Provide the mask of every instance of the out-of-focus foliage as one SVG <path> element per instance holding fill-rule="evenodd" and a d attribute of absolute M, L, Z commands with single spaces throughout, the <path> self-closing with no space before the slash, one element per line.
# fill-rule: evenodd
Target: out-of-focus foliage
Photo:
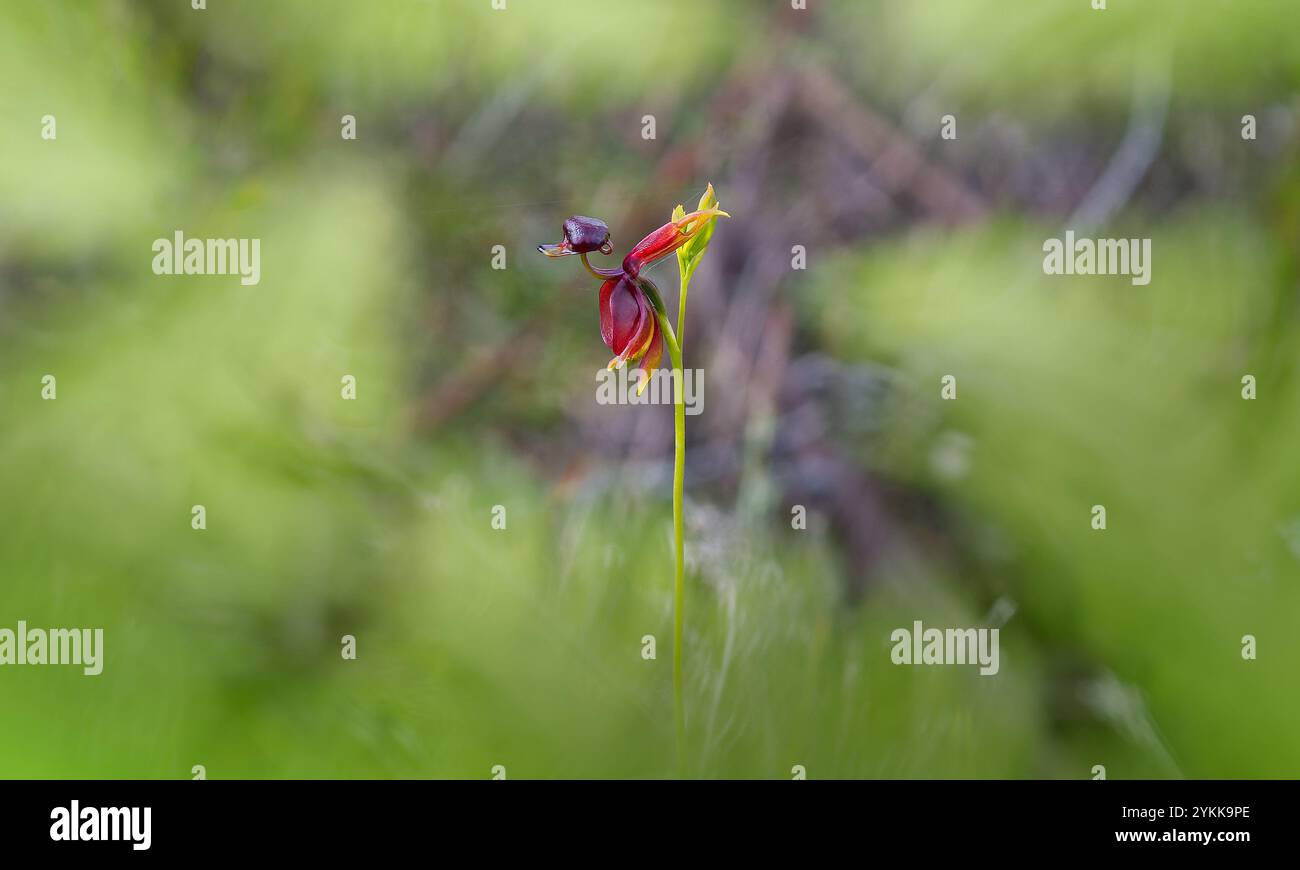
<path fill-rule="evenodd" d="M 1042 202 L 958 230 L 903 213 L 886 235 L 861 231 L 852 208 L 880 197 L 864 164 L 850 186 L 802 187 L 803 174 L 840 165 L 830 146 L 732 158 L 772 129 L 740 110 L 749 71 L 833 61 L 861 104 L 994 107 L 1025 125 L 1063 125 L 1105 153 L 1121 135 L 1146 44 L 1171 45 L 1174 109 L 1221 114 L 1230 140 L 1241 113 L 1286 108 L 1300 56 L 1286 3 L 1112 3 L 1104 14 L 1039 0 L 1020 17 L 984 2 L 826 3 L 805 19 L 760 14 L 752 2 L 636 2 L 416 0 L 178 3 L 60 1 L 0 9 L 0 445 L 0 625 L 103 627 L 107 662 L 98 678 L 60 667 L 0 667 L 0 776 L 186 776 L 201 763 L 211 776 L 488 776 L 498 763 L 513 777 L 673 775 L 667 407 L 594 407 L 592 373 L 603 365 L 592 282 L 530 254 L 572 212 L 607 217 L 620 253 L 712 179 L 729 211 L 691 288 L 692 365 L 713 365 L 723 297 L 744 301 L 763 262 L 809 244 L 810 270 L 786 277 L 776 298 L 798 322 L 797 354 L 885 375 L 880 413 L 860 428 L 833 425 L 826 436 L 886 488 L 913 545 L 872 566 L 868 592 L 851 601 L 844 578 L 859 568 L 821 511 L 796 531 L 777 492 L 788 471 L 761 439 L 768 413 L 746 397 L 743 467 L 734 490 L 720 484 L 709 429 L 738 398 L 712 379 L 691 447 L 686 665 L 691 774 L 744 777 L 921 776 L 1082 777 L 1104 762 L 1111 777 L 1300 774 L 1294 738 L 1297 645 L 1295 431 L 1296 182 L 1253 163 L 1250 189 L 1162 198 L 1163 214 L 1133 204 L 1101 234 L 1154 237 L 1153 281 L 1043 277 L 1041 245 L 1060 221 Z M 998 603 L 1014 602 L 996 679 L 966 669 L 893 666 L 888 635 L 899 625 L 982 626 Z M 262 279 L 153 276 L 151 242 L 180 228 L 190 237 L 260 237 Z M 612 445 L 589 434 L 616 419 L 646 437 Z M 850 210 L 825 236 L 805 237 L 805 216 Z M 482 385 L 471 376 L 502 345 L 513 353 Z M 961 398 L 938 402 L 938 377 L 955 371 Z M 963 114 L 960 155 L 984 155 Z M 1261 398 L 1242 402 L 1239 378 L 1256 374 Z M 1240 659 L 1240 637 L 1259 637 L 1259 661 Z M 1095 503 L 1110 511 L 1105 533 L 1088 527 Z M 58 400 L 40 400 L 42 375 L 57 376 Z M 357 117 L 357 141 L 340 139 L 341 115 Z M 357 377 L 357 401 L 339 398 L 343 374 Z M 57 140 L 40 139 L 44 114 L 57 116 Z M 207 530 L 190 529 L 193 504 L 206 506 Z M 342 636 L 356 636 L 358 659 L 341 659 Z M 657 140 L 640 138 L 646 113 L 657 115 Z M 490 268 L 494 244 L 507 248 L 508 269 Z M 491 528 L 493 506 L 507 508 L 507 529 Z M 1161 184 L 1195 186 L 1172 169 Z"/>
<path fill-rule="evenodd" d="M 822 309 L 823 334 L 837 354 L 898 363 L 900 383 L 887 437 L 872 462 L 934 490 L 960 517 L 973 553 L 992 527 L 1003 544 L 979 570 L 1023 605 L 1025 619 L 1050 644 L 1085 651 L 1143 689 L 1154 717 L 1184 768 L 1211 777 L 1300 770 L 1300 746 L 1292 735 L 1297 700 L 1275 688 L 1294 683 L 1300 644 L 1288 627 L 1300 602 L 1294 537 L 1300 490 L 1288 467 L 1300 398 L 1290 362 L 1278 353 L 1297 344 L 1293 301 L 1277 277 L 1293 273 L 1294 258 L 1256 222 L 1224 208 L 1212 217 L 1181 217 L 1131 232 L 1156 237 L 1152 282 L 1139 288 L 1118 277 L 1043 276 L 1041 240 L 1056 234 L 1056 228 L 1006 223 L 938 240 L 921 235 L 845 265 Z M 1252 662 L 1238 655 L 1243 634 L 1268 639 L 1269 653 Z M 943 374 L 960 371 L 958 401 L 932 402 Z M 1241 377 L 1255 375 L 1262 398 L 1243 402 Z M 1106 506 L 1108 529 L 1094 532 L 1089 521 L 1094 504 Z M 961 435 L 956 476 L 945 452 L 954 432 Z M 1249 722 L 1250 740 L 1226 739 Z"/>
<path fill-rule="evenodd" d="M 1078 109 L 1103 110 L 1108 106 L 1127 107 L 1135 86 L 1168 65 L 1174 93 L 1188 104 L 1209 104 L 1244 113 L 1256 101 L 1290 97 L 1300 85 L 1300 33 L 1294 25 L 1295 7 L 1286 0 L 1201 0 L 1192 5 L 1181 0 L 1109 0 L 1106 10 L 1092 10 L 1090 0 L 1038 0 L 1013 6 L 993 0 L 936 0 L 920 4 L 880 1 L 837 5 L 835 14 L 845 19 L 831 37 L 839 43 L 879 46 L 883 53 L 867 63 L 873 73 L 891 68 L 893 76 L 880 75 L 880 87 L 891 87 L 898 98 L 948 96 L 988 111 L 1027 112 L 1062 122 L 1082 123 Z M 864 38 L 873 29 L 892 35 L 892 41 Z"/>

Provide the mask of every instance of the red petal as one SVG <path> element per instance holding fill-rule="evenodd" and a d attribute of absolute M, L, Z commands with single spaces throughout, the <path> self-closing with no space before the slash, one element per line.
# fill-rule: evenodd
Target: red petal
<path fill-rule="evenodd" d="M 608 347 L 613 348 L 613 317 L 611 307 L 611 296 L 612 292 L 621 279 L 617 278 L 612 278 L 602 284 L 599 294 L 600 327 L 602 339 Z"/>
<path fill-rule="evenodd" d="M 623 270 L 635 279 L 641 270 L 677 250 L 709 227 L 711 219 L 728 215 L 715 206 L 688 214 L 653 231 L 634 246 L 623 262 Z"/>
<path fill-rule="evenodd" d="M 625 258 L 623 265 L 624 271 L 635 277 L 643 267 L 652 263 L 672 252 L 686 241 L 686 237 L 680 233 L 677 224 L 670 222 L 657 229 L 638 242 Z"/>
<path fill-rule="evenodd" d="M 638 334 L 642 334 L 649 306 L 640 288 L 625 275 L 618 280 L 615 286 L 610 290 L 608 307 L 610 314 L 610 338 L 606 343 L 617 354 L 623 354 L 628 345 Z M 602 338 L 605 331 L 602 323 Z"/>
<path fill-rule="evenodd" d="M 653 308 L 643 293 L 638 293 L 638 299 L 643 308 L 643 316 L 639 323 L 637 331 L 616 358 L 610 362 L 612 367 L 620 366 L 628 361 L 637 361 L 646 351 L 650 344 L 650 340 L 657 331 L 657 323 Z"/>

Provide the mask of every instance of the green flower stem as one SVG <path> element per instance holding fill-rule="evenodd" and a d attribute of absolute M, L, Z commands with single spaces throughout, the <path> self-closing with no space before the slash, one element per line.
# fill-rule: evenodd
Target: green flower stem
<path fill-rule="evenodd" d="M 678 262 L 679 268 L 679 284 L 680 288 L 679 299 L 679 314 L 677 322 L 677 339 L 679 348 L 684 345 L 684 331 L 686 307 L 687 294 L 690 277 L 689 273 L 679 256 Z"/>
<path fill-rule="evenodd" d="M 686 769 L 685 752 L 685 720 L 683 700 L 683 676 L 684 535 L 683 508 L 685 458 L 685 420 L 683 367 L 681 347 L 660 304 L 657 313 L 671 360 L 674 385 L 674 416 L 675 450 L 673 490 L 673 511 L 675 555 L 673 672 L 673 686 L 677 764 L 679 777 L 684 777 Z M 684 301 L 686 286 L 682 286 L 682 297 Z"/>

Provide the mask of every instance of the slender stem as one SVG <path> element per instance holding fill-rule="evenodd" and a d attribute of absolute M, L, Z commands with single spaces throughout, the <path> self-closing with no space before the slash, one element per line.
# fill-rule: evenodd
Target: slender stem
<path fill-rule="evenodd" d="M 656 286 L 649 279 L 641 278 L 639 284 L 650 299 L 658 320 L 671 361 L 674 386 L 674 421 L 675 443 L 673 498 L 674 539 L 675 547 L 673 681 L 676 757 L 679 778 L 686 778 L 686 736 L 683 694 L 684 556 L 684 533 L 683 510 L 685 460 L 685 425 L 684 380 L 682 344 L 669 321 L 663 303 Z M 690 275 L 682 272 L 681 299 L 685 299 Z M 679 328 L 681 323 L 679 306 Z"/>
<path fill-rule="evenodd" d="M 675 390 L 674 409 L 675 450 L 673 496 L 673 506 L 675 549 L 674 612 L 674 688 L 679 775 L 685 773 L 685 712 L 682 698 L 683 686 L 684 564 L 684 529 L 683 510 L 685 455 L 685 421 L 683 391 L 683 373 L 681 353 L 679 348 L 672 366 Z"/>
<path fill-rule="evenodd" d="M 675 451 L 673 489 L 673 512 L 675 555 L 674 601 L 673 684 L 676 753 L 679 778 L 684 778 L 686 773 L 685 732 L 685 715 L 683 699 L 684 553 L 684 533 L 683 508 L 685 457 L 685 430 L 684 377 L 681 346 L 660 306 L 658 315 L 673 369 Z"/>
<path fill-rule="evenodd" d="M 673 504 L 676 557 L 674 595 L 674 680 L 679 778 L 685 778 L 686 769 L 685 748 L 685 714 L 682 699 L 682 668 L 684 585 L 684 522 L 683 513 L 685 458 L 684 370 L 683 355 L 686 306 L 690 275 L 679 256 L 679 299 L 676 340 L 677 356 L 673 361 L 675 454 L 674 471 Z"/>
<path fill-rule="evenodd" d="M 687 293 L 690 277 L 682 260 L 678 257 L 679 273 L 679 314 L 677 322 L 677 339 L 679 347 L 684 346 L 684 331 Z"/>

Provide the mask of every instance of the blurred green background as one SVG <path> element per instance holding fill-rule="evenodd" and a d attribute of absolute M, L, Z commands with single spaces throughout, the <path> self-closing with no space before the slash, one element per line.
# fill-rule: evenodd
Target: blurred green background
<path fill-rule="evenodd" d="M 1086 0 L 870 2 L 559 0 L 283 0 L 50 1 L 0 9 L 0 623 L 104 628 L 104 674 L 54 667 L 0 668 L 0 776 L 188 778 L 197 763 L 212 777 L 491 777 L 672 777 L 670 408 L 598 406 L 593 375 L 609 357 L 599 338 L 595 285 L 574 263 L 537 256 L 573 212 L 605 218 L 620 254 L 713 181 L 728 212 L 692 285 L 687 365 L 705 370 L 704 414 L 688 418 L 686 655 L 689 775 L 707 777 L 921 777 L 1092 777 L 1300 776 L 1300 479 L 1297 279 L 1300 236 L 1300 33 L 1287 0 L 1113 0 L 1099 13 Z M 889 632 L 917 619 L 932 627 L 1001 625 L 1001 673 L 891 665 Z M 1043 275 L 1041 244 L 1069 227 L 1086 236 L 1152 238 L 1152 281 Z M 261 282 L 153 275 L 151 242 L 181 229 L 189 236 L 261 238 Z M 939 400 L 942 375 L 957 377 L 958 400 Z M 675 309 L 674 266 L 656 276 Z M 41 400 L 42 375 L 57 376 L 57 400 Z M 1091 529 L 1092 505 L 1108 507 L 1108 529 Z M 207 507 L 207 530 L 190 528 L 193 504 Z M 1242 115 L 1256 116 L 1258 138 L 1242 140 Z M 1257 378 L 1258 399 L 1241 399 L 1243 375 Z M 1257 637 L 1258 659 L 1242 660 L 1244 634 Z M 356 376 L 357 400 L 340 399 L 345 374 Z M 44 115 L 57 117 L 57 140 L 40 137 Z M 345 634 L 357 637 L 357 660 L 339 655 Z M 791 528 L 793 506 L 807 507 L 808 529 Z M 493 505 L 507 508 L 506 530 L 491 528 Z M 643 636 L 657 637 L 658 658 L 642 659 Z M 356 141 L 339 136 L 346 114 L 356 116 Z M 938 136 L 949 113 L 958 138 Z"/>

